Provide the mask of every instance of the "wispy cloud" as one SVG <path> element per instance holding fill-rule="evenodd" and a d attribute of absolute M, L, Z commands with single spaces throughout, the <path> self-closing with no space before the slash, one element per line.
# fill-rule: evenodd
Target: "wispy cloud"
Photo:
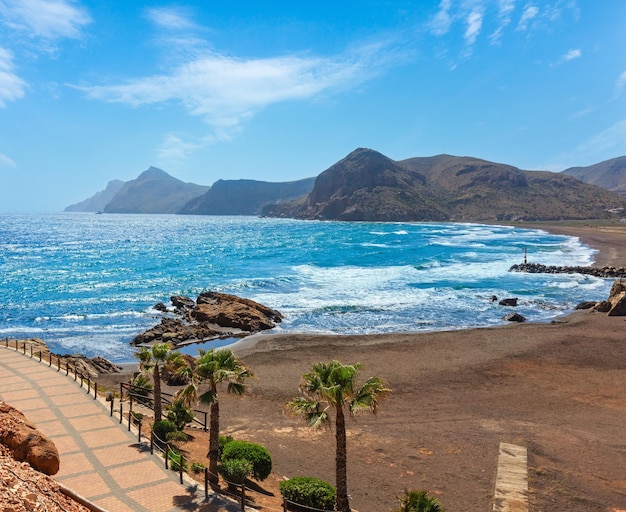
<path fill-rule="evenodd" d="M 450 12 L 452 5 L 452 0 L 441 0 L 438 11 L 434 17 L 431 23 L 431 31 L 436 35 L 440 36 L 446 34 L 450 29 L 451 23 L 452 25 L 453 18 Z"/>
<path fill-rule="evenodd" d="M 177 66 L 167 73 L 131 79 L 124 83 L 112 85 L 76 86 L 91 98 L 108 102 L 121 103 L 136 107 L 161 104 L 179 104 L 191 115 L 200 117 L 214 129 L 216 137 L 224 138 L 235 133 L 244 122 L 266 107 L 283 102 L 310 99 L 319 95 L 354 88 L 369 79 L 388 63 L 390 56 L 382 44 L 372 44 L 343 55 L 332 57 L 316 57 L 288 56 L 258 59 L 250 58 L 235 58 L 212 52 Z"/>
<path fill-rule="evenodd" d="M 534 5 L 527 5 L 524 9 L 521 17 L 517 26 L 517 30 L 524 31 L 528 29 L 530 22 L 538 16 L 539 12 L 539 8 Z"/>
<path fill-rule="evenodd" d="M 577 152 L 591 155 L 600 154 L 605 154 L 611 151 L 615 151 L 617 156 L 624 153 L 624 140 L 626 140 L 626 118 L 615 123 L 610 127 L 591 137 L 577 148 Z"/>
<path fill-rule="evenodd" d="M 467 17 L 467 27 L 464 36 L 465 41 L 467 46 L 470 47 L 474 44 L 481 30 L 483 21 L 484 11 L 482 7 L 474 7 L 471 11 Z"/>
<path fill-rule="evenodd" d="M 91 18 L 85 9 L 79 6 L 72 0 L 1 0 L 0 5 L 0 14 L 8 28 L 22 33 L 31 38 L 38 38 L 50 41 L 62 38 L 68 38 L 77 39 L 83 36 L 83 28 L 91 22 Z"/>
<path fill-rule="evenodd" d="M 166 134 L 160 146 L 157 150 L 157 155 L 158 161 L 169 164 L 174 163 L 178 163 L 186 159 L 192 154 L 198 150 L 207 146 L 215 142 L 214 137 L 209 136 L 195 142 L 185 141 L 177 135 L 171 134 Z"/>
<path fill-rule="evenodd" d="M 515 8 L 516 0 L 499 0 L 498 5 L 498 28 L 490 35 L 491 44 L 498 44 L 500 41 L 506 27 L 513 21 L 511 16 Z"/>
<path fill-rule="evenodd" d="M 1 153 L 0 154 L 0 169 L 8 169 L 13 170 L 17 169 L 17 164 L 11 159 L 5 155 Z"/>
<path fill-rule="evenodd" d="M 551 66 L 557 66 L 570 61 L 580 58 L 582 55 L 582 51 L 579 49 L 572 49 L 560 57 L 555 63 L 551 64 Z"/>
<path fill-rule="evenodd" d="M 15 101 L 23 97 L 26 87 L 26 83 L 14 72 L 13 58 L 12 53 L 8 50 L 0 47 L 0 108 L 6 107 L 6 102 Z"/>
<path fill-rule="evenodd" d="M 166 8 L 151 8 L 146 10 L 145 15 L 152 23 L 162 28 L 174 30 L 188 30 L 197 28 L 195 23 L 192 20 L 189 12 L 183 8 L 177 7 L 170 7 Z"/>

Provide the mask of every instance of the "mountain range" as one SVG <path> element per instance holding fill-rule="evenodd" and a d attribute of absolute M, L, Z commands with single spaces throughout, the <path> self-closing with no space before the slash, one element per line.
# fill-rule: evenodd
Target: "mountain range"
<path fill-rule="evenodd" d="M 440 155 L 395 161 L 371 149 L 359 148 L 314 178 L 279 183 L 251 180 L 219 180 L 210 187 L 183 182 L 152 166 L 136 179 L 122 184 L 110 182 L 107 189 L 84 201 L 68 207 L 65 211 L 94 211 L 94 205 L 101 205 L 98 209 L 107 213 L 175 213 L 217 215 L 259 215 L 308 219 L 363 221 L 476 221 L 598 219 L 620 216 L 626 208 L 626 198 L 616 192 L 626 193 L 626 156 L 586 167 L 571 168 L 561 173 L 521 170 L 515 167 L 474 158 Z M 103 207 L 104 196 L 120 186 Z"/>

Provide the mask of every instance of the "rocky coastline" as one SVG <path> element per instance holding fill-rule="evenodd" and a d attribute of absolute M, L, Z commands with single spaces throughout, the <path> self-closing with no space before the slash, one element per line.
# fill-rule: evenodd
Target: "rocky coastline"
<path fill-rule="evenodd" d="M 515 264 L 510 267 L 509 272 L 545 273 L 550 274 L 573 274 L 575 273 L 597 277 L 606 278 L 622 278 L 626 277 L 626 267 L 602 266 L 603 267 L 589 266 L 550 266 L 537 263 L 523 263 L 519 264 Z"/>

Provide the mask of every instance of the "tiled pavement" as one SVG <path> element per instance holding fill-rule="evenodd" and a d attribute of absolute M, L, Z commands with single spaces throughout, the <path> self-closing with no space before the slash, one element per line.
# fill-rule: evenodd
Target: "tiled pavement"
<path fill-rule="evenodd" d="M 126 426 L 119 423 L 119 417 L 110 417 L 108 404 L 100 399 L 94 400 L 93 390 L 88 396 L 85 388 L 57 368 L 0 345 L 0 399 L 19 410 L 56 444 L 60 457 L 60 471 L 53 478 L 97 506 L 110 512 L 171 512 L 183 510 L 200 512 L 239 511 L 239 506 L 212 495 L 205 502 L 203 488 L 194 489 L 192 485 L 179 483 L 178 474 L 164 468 L 163 458 L 150 454 L 148 446 L 137 443 L 137 435 L 128 431 Z"/>

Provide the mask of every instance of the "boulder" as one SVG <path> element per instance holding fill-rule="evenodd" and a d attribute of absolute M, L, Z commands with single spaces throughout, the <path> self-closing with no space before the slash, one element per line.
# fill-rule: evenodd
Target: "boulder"
<path fill-rule="evenodd" d="M 53 475 L 58 472 L 60 464 L 59 455 L 56 447 L 53 442 L 40 432 L 36 428 L 23 414 L 4 402 L 0 402 L 0 442 L 10 450 L 13 458 L 19 461 L 27 462 L 35 469 L 47 475 Z"/>
<path fill-rule="evenodd" d="M 607 313 L 611 310 L 612 306 L 610 302 L 605 300 L 605 301 L 598 302 L 594 307 L 593 310 L 599 312 L 603 313 Z"/>
<path fill-rule="evenodd" d="M 525 322 L 526 318 L 522 315 L 518 313 L 509 313 L 502 318 L 503 320 L 513 322 Z"/>
<path fill-rule="evenodd" d="M 599 304 L 593 301 L 584 301 L 580 303 L 575 307 L 575 310 L 585 310 L 595 308 Z"/>
<path fill-rule="evenodd" d="M 503 306 L 516 307 L 517 305 L 518 298 L 506 298 L 499 301 L 499 305 Z"/>
<path fill-rule="evenodd" d="M 626 316 L 626 284 L 621 279 L 617 279 L 613 284 L 609 294 L 608 302 L 611 302 L 611 308 L 608 313 L 608 316 Z"/>

